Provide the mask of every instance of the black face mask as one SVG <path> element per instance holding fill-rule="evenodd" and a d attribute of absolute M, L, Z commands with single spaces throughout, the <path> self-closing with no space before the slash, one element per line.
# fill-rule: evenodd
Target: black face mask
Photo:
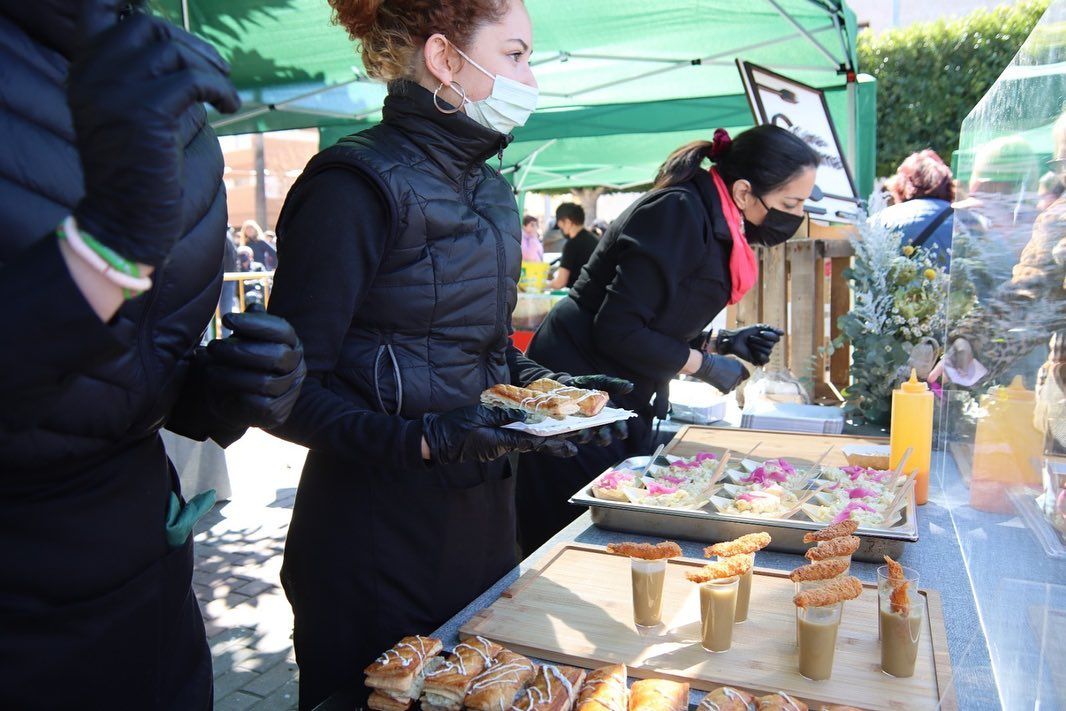
<path fill-rule="evenodd" d="M 745 236 L 749 244 L 761 246 L 771 247 L 784 243 L 794 235 L 802 224 L 804 216 L 786 212 L 767 206 L 760 196 L 759 200 L 768 211 L 761 225 L 755 225 L 745 218 Z"/>

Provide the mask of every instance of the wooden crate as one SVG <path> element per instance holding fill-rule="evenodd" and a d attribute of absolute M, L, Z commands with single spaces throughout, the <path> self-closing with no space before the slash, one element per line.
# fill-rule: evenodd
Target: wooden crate
<path fill-rule="evenodd" d="M 782 328 L 786 333 L 771 360 L 771 367 L 787 368 L 810 385 L 809 394 L 816 398 L 837 399 L 849 381 L 850 347 L 841 348 L 831 356 L 827 376 L 824 358 L 818 354 L 839 332 L 836 320 L 851 309 L 851 292 L 842 272 L 849 266 L 854 250 L 848 238 L 850 229 L 840 227 L 816 229 L 811 225 L 812 234 L 820 234 L 826 237 L 797 237 L 782 245 L 772 248 L 755 248 L 760 265 L 760 280 L 741 302 L 727 310 L 728 327 L 736 328 L 763 322 Z"/>

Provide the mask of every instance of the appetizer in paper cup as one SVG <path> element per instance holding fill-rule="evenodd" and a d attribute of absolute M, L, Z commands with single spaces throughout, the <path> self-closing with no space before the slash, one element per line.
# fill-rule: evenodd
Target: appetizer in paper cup
<path fill-rule="evenodd" d="M 884 512 L 860 500 L 856 500 L 840 505 L 828 505 L 808 503 L 803 505 L 801 509 L 810 520 L 821 523 L 838 523 L 849 518 L 858 522 L 861 526 L 878 528 L 895 526 L 900 523 L 902 516 L 902 509 L 897 509 L 886 522 Z"/>
<path fill-rule="evenodd" d="M 636 469 L 618 468 L 607 471 L 592 482 L 592 494 L 597 498 L 616 501 L 628 501 L 629 499 L 623 491 L 623 487 L 631 487 L 635 485 L 639 473 Z"/>
<path fill-rule="evenodd" d="M 798 501 L 797 496 L 779 487 L 775 490 L 746 491 L 737 494 L 735 498 L 728 498 L 720 496 L 711 496 L 711 502 L 719 513 L 726 515 L 775 518 L 786 517 L 795 507 Z"/>
<path fill-rule="evenodd" d="M 706 505 L 709 497 L 718 487 L 712 486 L 717 460 L 716 454 L 704 453 L 688 459 L 667 455 L 668 465 L 657 464 L 650 467 L 646 475 L 638 479 L 640 473 L 648 464 L 649 456 L 631 457 L 598 477 L 591 485 L 593 495 L 597 498 L 673 508 L 695 509 Z"/>

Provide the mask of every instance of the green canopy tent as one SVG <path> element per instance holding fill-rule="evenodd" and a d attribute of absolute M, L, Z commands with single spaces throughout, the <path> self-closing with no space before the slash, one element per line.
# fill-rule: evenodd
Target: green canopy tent
<path fill-rule="evenodd" d="M 534 24 L 534 70 L 541 88 L 541 106 L 505 153 L 503 170 L 518 191 L 559 189 L 596 185 L 622 189 L 648 183 L 665 154 L 686 141 L 707 137 L 716 126 L 739 130 L 753 123 L 734 60 L 739 57 L 825 90 L 828 103 L 862 195 L 872 186 L 875 143 L 875 83 L 863 75 L 849 85 L 845 77 L 855 69 L 855 17 L 839 0 L 525 0 Z M 233 78 L 246 102 L 238 115 L 211 117 L 220 135 L 318 126 L 324 144 L 378 122 L 385 88 L 367 77 L 352 43 L 342 29 L 330 24 L 330 10 L 325 0 L 155 0 L 165 15 L 215 44 L 233 66 Z"/>

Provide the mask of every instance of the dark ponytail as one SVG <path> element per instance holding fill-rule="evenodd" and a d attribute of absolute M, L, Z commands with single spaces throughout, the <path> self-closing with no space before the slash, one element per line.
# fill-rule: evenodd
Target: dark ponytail
<path fill-rule="evenodd" d="M 739 179 L 746 179 L 751 183 L 753 192 L 758 196 L 767 194 L 790 180 L 805 168 L 816 168 L 821 161 L 820 156 L 802 140 L 786 129 L 771 125 L 760 125 L 743 132 L 731 140 L 724 129 L 716 129 L 713 142 L 695 141 L 675 150 L 660 167 L 652 189 L 671 187 L 691 180 L 702 167 L 703 160 L 710 159 L 729 188 Z"/>

